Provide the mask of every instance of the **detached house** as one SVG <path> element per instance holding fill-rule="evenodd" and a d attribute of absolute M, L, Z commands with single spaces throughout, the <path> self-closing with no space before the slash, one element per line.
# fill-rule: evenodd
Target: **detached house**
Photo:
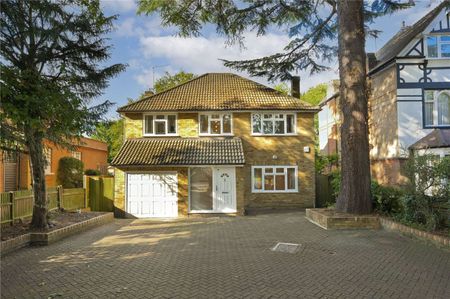
<path fill-rule="evenodd" d="M 299 100 L 299 86 L 294 84 L 293 97 L 281 94 L 275 90 L 231 73 L 208 73 L 171 89 L 147 97 L 118 109 L 125 121 L 125 142 L 112 163 L 115 168 L 115 196 L 114 201 L 117 213 L 122 216 L 145 217 L 173 217 L 195 213 L 232 213 L 243 214 L 246 209 L 259 208 L 313 207 L 315 194 L 314 171 L 314 132 L 313 119 L 317 108 Z"/>
<path fill-rule="evenodd" d="M 410 151 L 416 151 L 420 154 L 427 152 L 442 157 L 450 154 L 450 1 L 445 1 L 411 26 L 405 26 L 377 52 L 368 54 L 368 73 L 371 92 L 369 99 L 369 136 L 372 177 L 384 184 L 396 185 L 404 183 L 405 178 L 401 172 L 401 166 Z M 322 110 L 319 114 L 319 132 L 320 148 L 323 153 L 330 154 L 340 150 L 339 127 L 339 93 L 329 92 L 329 97 L 320 104 Z"/>

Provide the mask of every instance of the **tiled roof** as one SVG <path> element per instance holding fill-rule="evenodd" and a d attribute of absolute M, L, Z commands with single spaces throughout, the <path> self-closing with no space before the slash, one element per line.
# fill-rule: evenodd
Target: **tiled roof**
<path fill-rule="evenodd" d="M 240 165 L 245 163 L 244 154 L 241 139 L 237 138 L 225 138 L 221 139 L 217 138 L 175 138 L 144 138 L 130 139 L 125 142 L 111 164 L 117 166 L 145 166 L 198 165 Z"/>
<path fill-rule="evenodd" d="M 439 5 L 414 24 L 410 26 L 403 28 L 388 41 L 380 50 L 375 53 L 377 64 L 371 71 L 375 71 L 377 69 L 381 67 L 386 63 L 397 56 L 408 44 L 411 40 L 426 29 L 426 28 L 443 9 L 450 6 L 450 2 L 446 0 Z"/>
<path fill-rule="evenodd" d="M 281 93 L 273 89 L 258 83 L 231 73 L 207 73 L 187 82 L 162 92 L 150 96 L 133 103 L 129 104 L 118 109 L 118 112 L 173 111 L 195 111 L 228 110 L 308 110 L 313 112 L 318 110 L 318 108 L 296 98 Z"/>
<path fill-rule="evenodd" d="M 450 129 L 434 129 L 433 131 L 410 146 L 410 149 L 422 149 L 433 148 L 450 147 Z"/>

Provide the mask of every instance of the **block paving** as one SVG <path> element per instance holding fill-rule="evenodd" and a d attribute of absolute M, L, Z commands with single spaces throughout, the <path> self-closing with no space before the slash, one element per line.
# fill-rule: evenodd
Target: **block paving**
<path fill-rule="evenodd" d="M 117 219 L 111 223 L 63 240 L 45 247 L 28 247 L 6 255 L 1 260 L 1 298 L 450 298 L 450 251 L 415 239 L 382 230 L 348 231 L 326 231 L 306 221 L 304 211 L 240 217 L 193 218 L 167 221 L 157 220 Z M 279 242 L 302 244 L 295 253 L 279 252 L 270 250 Z"/>

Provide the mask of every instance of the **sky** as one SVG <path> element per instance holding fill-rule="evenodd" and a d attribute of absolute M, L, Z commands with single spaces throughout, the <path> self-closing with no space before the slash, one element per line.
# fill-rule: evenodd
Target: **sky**
<path fill-rule="evenodd" d="M 169 28 L 161 26 L 161 20 L 158 14 L 148 15 L 136 15 L 137 6 L 135 0 L 101 0 L 103 9 L 108 15 L 117 14 L 118 18 L 115 23 L 115 30 L 108 36 L 113 47 L 109 63 L 123 63 L 128 65 L 126 70 L 110 81 L 110 85 L 96 102 L 109 100 L 115 103 L 108 114 L 107 118 L 117 118 L 115 110 L 126 103 L 128 98 L 136 99 L 146 90 L 153 87 L 153 81 L 161 77 L 165 72 L 174 73 L 181 71 L 190 72 L 198 75 L 209 72 L 232 72 L 250 78 L 246 73 L 239 73 L 234 70 L 224 67 L 219 59 L 236 60 L 254 58 L 265 56 L 281 51 L 290 40 L 287 33 L 287 28 L 272 28 L 265 36 L 258 36 L 253 32 L 245 32 L 245 48 L 235 45 L 227 45 L 224 38 L 217 35 L 213 26 L 207 26 L 199 37 L 187 38 L 177 37 L 177 28 Z M 379 18 L 371 25 L 371 29 L 377 29 L 382 31 L 377 39 L 367 38 L 366 45 L 366 52 L 373 52 L 379 49 L 401 28 L 402 24 L 411 25 L 442 1 L 440 0 L 415 0 L 415 7 L 397 12 L 395 14 Z M 321 83 L 327 82 L 338 77 L 337 62 L 330 64 L 331 70 L 312 76 L 306 70 L 297 73 L 301 78 L 301 92 L 305 92 L 309 88 Z M 268 82 L 263 78 L 256 78 L 251 79 L 272 87 L 277 83 Z"/>

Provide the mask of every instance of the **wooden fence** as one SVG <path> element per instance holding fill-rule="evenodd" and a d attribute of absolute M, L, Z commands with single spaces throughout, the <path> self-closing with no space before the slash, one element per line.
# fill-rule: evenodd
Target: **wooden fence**
<path fill-rule="evenodd" d="M 96 211 L 111 212 L 114 210 L 113 200 L 114 194 L 114 178 L 110 176 L 87 176 L 85 184 L 86 186 L 86 192 L 89 202 L 89 206 L 92 211 Z"/>
<path fill-rule="evenodd" d="M 0 206 L 1 224 L 12 223 L 17 220 L 27 218 L 32 216 L 34 199 L 32 190 L 21 190 L 19 191 L 0 193 Z M 86 202 L 85 190 L 82 188 L 68 189 L 64 189 L 61 187 L 49 187 L 47 190 L 47 202 L 49 211 L 61 208 L 68 210 L 73 210 L 87 207 Z"/>
<path fill-rule="evenodd" d="M 334 201 L 333 194 L 333 190 L 331 184 L 331 177 L 326 175 L 318 174 L 316 174 L 315 183 L 316 181 L 316 202 L 315 207 L 318 208 L 322 208 L 327 207 L 327 205 L 332 203 Z"/>

